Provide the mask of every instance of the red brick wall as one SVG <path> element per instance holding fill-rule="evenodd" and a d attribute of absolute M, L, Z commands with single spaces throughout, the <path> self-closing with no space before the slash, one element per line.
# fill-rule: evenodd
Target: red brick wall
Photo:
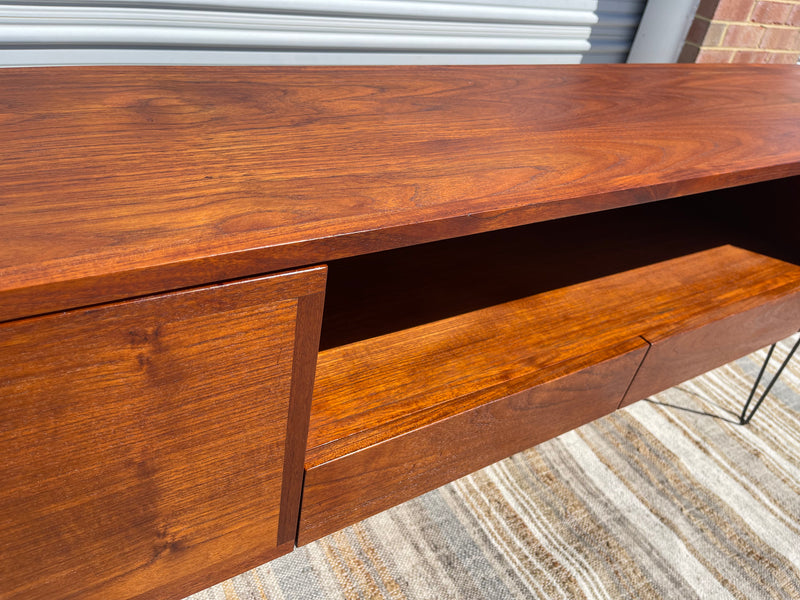
<path fill-rule="evenodd" d="M 791 63 L 797 63 L 800 56 L 800 0 L 701 0 L 678 62 Z"/>

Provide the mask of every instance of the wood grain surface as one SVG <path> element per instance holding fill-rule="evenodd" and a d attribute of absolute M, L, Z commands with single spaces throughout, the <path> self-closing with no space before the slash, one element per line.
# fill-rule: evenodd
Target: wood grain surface
<path fill-rule="evenodd" d="M 200 67 L 96 67 L 0 69 L 0 321 L 330 260 L 335 258 L 780 177 L 800 174 L 800 73 L 791 65 L 579 65 L 575 66 L 278 68 Z"/>
<path fill-rule="evenodd" d="M 322 351 L 318 360 L 306 466 L 316 465 L 368 443 L 377 430 L 379 438 L 393 437 L 407 418 L 410 427 L 420 420 L 419 411 L 463 410 L 463 397 L 531 373 L 547 379 L 547 369 L 566 360 L 576 360 L 584 354 L 640 336 L 656 341 L 689 330 L 702 329 L 710 324 L 781 300 L 791 307 L 800 293 L 800 267 L 728 245 L 659 262 L 438 321 Z M 731 334 L 746 339 L 750 332 L 734 330 Z"/>
<path fill-rule="evenodd" d="M 647 350 L 647 343 L 639 337 L 614 346 L 600 349 L 550 367 L 545 373 L 533 374 L 478 391 L 472 395 L 472 406 L 464 406 L 458 411 L 442 411 L 435 420 L 420 418 L 409 432 L 378 441 L 357 451 L 308 469 L 306 474 L 297 545 L 307 543 L 532 446 L 576 428 L 615 410 Z"/>
<path fill-rule="evenodd" d="M 524 226 L 343 259 L 329 262 L 321 345 L 323 350 L 466 313 L 723 245 L 740 241 L 739 229 L 720 222 L 720 214 L 725 214 L 730 204 L 725 190 L 720 194 L 703 194 L 542 222 Z M 756 232 L 764 236 L 771 230 L 765 229 Z M 762 184 L 737 189 L 757 188 Z"/>
<path fill-rule="evenodd" d="M 294 342 L 294 351 L 289 410 L 286 431 L 287 440 L 285 452 L 280 515 L 278 534 L 278 543 L 294 545 L 296 537 L 304 473 L 305 449 L 310 419 L 310 414 L 318 353 L 320 333 L 324 302 L 324 288 L 319 287 L 315 293 L 302 296 L 298 300 Z M 250 369 L 259 369 L 258 364 L 251 364 Z M 246 369 L 248 365 L 240 365 Z"/>
<path fill-rule="evenodd" d="M 796 281 L 757 294 L 759 302 L 744 310 L 736 311 L 731 310 L 709 311 L 707 315 L 670 323 L 662 322 L 660 326 L 650 328 L 645 336 L 651 347 L 621 405 L 625 406 L 734 360 L 795 333 L 800 326 L 800 287 Z"/>
<path fill-rule="evenodd" d="M 319 330 L 320 302 L 303 309 L 304 300 L 321 294 L 326 269 L 317 268 L 67 312 L 0 325 L 0 470 L 0 596 L 5 600 L 95 600 L 180 598 L 262 563 L 293 548 L 281 526 L 286 503 L 299 497 L 305 425 L 311 384 L 295 385 L 290 378 L 313 370 L 313 363 L 298 369 L 296 360 L 305 357 Z M 297 471 L 291 478 L 283 475 L 286 468 Z"/>
<path fill-rule="evenodd" d="M 793 331 L 800 327 L 800 267 L 728 245 L 671 259 L 420 326 L 331 348 L 320 353 L 312 409 L 299 540 L 306 542 L 445 483 L 451 458 L 430 431 L 459 442 L 471 458 L 452 458 L 451 480 L 488 463 L 481 433 L 448 430 L 489 403 L 523 392 L 591 365 L 586 356 L 610 357 L 609 350 L 645 338 L 660 346 L 690 330 L 696 336 L 680 346 L 681 361 L 657 370 L 659 391 L 690 377 L 686 365 L 708 370 Z M 588 404 L 584 406 L 574 399 L 559 409 L 576 418 L 565 431 L 596 417 L 590 388 L 584 388 Z M 638 374 L 615 371 L 606 383 L 632 382 L 627 398 L 636 401 Z M 513 418 L 497 428 L 498 444 L 502 444 Z M 528 431 L 529 446 L 543 440 L 535 427 Z M 432 467 L 429 457 L 434 455 L 441 464 Z M 510 437 L 518 451 L 521 439 Z M 621 403 L 625 389 L 615 395 Z"/>

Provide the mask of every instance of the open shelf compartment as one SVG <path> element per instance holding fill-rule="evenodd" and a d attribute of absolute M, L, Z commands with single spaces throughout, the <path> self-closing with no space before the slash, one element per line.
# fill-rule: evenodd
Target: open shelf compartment
<path fill-rule="evenodd" d="M 305 464 L 306 469 L 298 542 L 304 544 L 609 413 L 621 405 L 669 387 L 800 329 L 800 266 L 729 244 L 736 237 L 697 218 L 687 227 L 684 203 L 582 217 L 469 240 L 460 240 L 375 257 L 344 265 L 343 287 L 337 291 L 337 265 L 330 266 L 333 297 L 325 312 L 328 325 L 319 357 Z M 445 313 L 463 297 L 463 304 L 453 316 Z M 465 279 L 476 293 L 463 295 Z M 415 267 L 423 283 L 412 286 Z M 360 287 L 353 285 L 359 275 L 366 279 Z"/>

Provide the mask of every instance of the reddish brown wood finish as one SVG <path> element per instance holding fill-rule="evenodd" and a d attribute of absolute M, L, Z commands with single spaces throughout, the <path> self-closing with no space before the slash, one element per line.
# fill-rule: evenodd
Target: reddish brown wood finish
<path fill-rule="evenodd" d="M 705 211 L 713 224 L 737 232 L 736 238 L 728 241 L 732 244 L 789 262 L 800 265 L 800 227 L 796 227 L 800 220 L 800 176 L 719 191 L 712 195 L 719 198 L 722 202 L 710 203 L 705 207 Z"/>
<path fill-rule="evenodd" d="M 621 405 L 625 406 L 750 353 L 796 332 L 800 321 L 800 293 L 796 281 L 783 287 L 755 293 L 749 309 L 739 308 L 742 312 L 708 310 L 698 318 L 651 329 L 644 336 L 652 345 Z"/>
<path fill-rule="evenodd" d="M 287 420 L 286 437 L 287 441 L 284 465 L 280 517 L 278 539 L 279 544 L 290 543 L 293 547 L 296 537 L 304 473 L 305 449 L 309 425 L 311 405 L 318 353 L 320 333 L 320 325 L 324 302 L 324 289 L 315 293 L 301 297 L 298 301 L 294 343 L 295 344 L 291 385 L 291 401 Z"/>
<path fill-rule="evenodd" d="M 579 65 L 571 66 L 295 68 L 168 67 L 0 69 L 0 321 L 255 274 L 342 257 L 800 173 L 800 73 L 790 65 Z"/>
<path fill-rule="evenodd" d="M 566 397 L 555 411 L 563 414 L 565 429 L 541 424 L 538 419 L 518 437 L 509 432 L 517 427 L 519 401 L 532 413 L 555 419 L 548 406 L 558 401 L 549 395 L 541 406 L 537 392 L 520 400 L 517 394 L 595 365 L 590 356 L 601 362 L 636 348 L 641 335 L 672 339 L 685 330 L 718 333 L 729 323 L 738 324 L 757 315 L 765 324 L 729 329 L 716 346 L 708 343 L 692 348 L 695 338 L 682 345 L 685 361 L 709 368 L 746 353 L 750 345 L 770 342 L 797 329 L 800 319 L 800 267 L 730 246 L 722 246 L 432 323 L 326 350 L 320 353 L 311 418 L 299 539 L 302 544 L 433 488 L 504 456 L 487 449 L 480 412 L 491 410 L 498 445 L 509 454 L 596 418 L 598 410 L 611 411 L 604 401 L 602 410 L 591 402 L 597 389 L 606 402 L 622 401 L 627 386 L 639 362 L 625 362 L 625 369 L 606 371 L 607 381 L 590 389 L 577 386 L 578 374 L 553 384 Z M 661 390 L 684 379 L 683 363 L 661 372 Z M 438 439 L 459 441 L 447 452 Z M 584 391 L 587 403 L 566 390 Z M 637 394 L 637 373 L 628 393 Z"/>
<path fill-rule="evenodd" d="M 660 294 L 654 301 L 659 313 L 640 333 L 653 345 L 622 402 L 624 406 L 670 387 L 790 335 L 796 331 L 800 322 L 800 267 L 750 252 L 745 252 L 732 247 L 725 247 L 716 260 L 704 266 L 709 275 L 701 279 L 688 279 L 682 284 L 688 293 L 682 302 L 671 301 L 668 294 Z M 662 285 L 658 279 L 652 279 L 652 286 Z"/>
<path fill-rule="evenodd" d="M 475 392 L 469 399 L 474 406 L 442 412 L 433 420 L 429 416 L 417 413 L 413 430 L 386 439 L 375 439 L 373 444 L 308 469 L 306 475 L 297 545 L 305 544 L 490 464 L 612 412 L 616 407 L 648 347 L 643 340 L 634 338 L 625 343 L 561 363 L 543 373 L 530 373 L 525 377 Z"/>
<path fill-rule="evenodd" d="M 635 400 L 796 330 L 800 320 L 800 268 L 733 247 L 719 221 L 744 230 L 743 246 L 798 262 L 795 193 L 800 172 L 800 72 L 789 66 L 703 65 L 609 65 L 562 67 L 225 68 L 175 67 L 0 69 L 0 465 L 0 595 L 5 599 L 178 598 L 290 550 L 297 526 L 304 463 L 307 471 L 299 540 L 308 541 L 608 412 L 622 399 Z M 782 177 L 753 219 L 750 187 L 701 208 L 694 198 L 666 213 L 673 224 L 632 205 Z M 197 286 L 347 257 L 333 268 L 344 275 L 325 311 L 330 330 L 314 383 L 325 268 L 206 287 Z M 422 245 L 395 263 L 373 252 L 494 230 L 496 249 L 481 255 L 470 238 L 453 244 L 449 255 Z M 496 231 L 549 219 L 548 233 L 530 247 L 527 231 Z M 571 229 L 562 218 L 618 207 L 628 212 L 594 217 Z M 632 384 L 628 385 L 647 343 L 654 342 Z M 399 275 L 394 266 L 403 263 L 426 268 Z M 778 224 L 780 244 L 760 234 Z M 398 314 L 415 297 L 424 309 Z M 439 278 L 455 258 L 465 263 Z M 524 246 L 532 253 L 503 262 Z"/>
<path fill-rule="evenodd" d="M 318 333 L 325 268 L 316 268 L 68 312 L 0 325 L 0 462 L 4 481 L 0 489 L 0 594 L 5 600 L 64 599 L 179 598 L 258 565 L 292 548 L 283 517 L 298 496 L 310 381 L 295 384 L 291 377 L 313 377 L 314 343 Z M 297 471 L 292 477 L 283 475 L 287 468 Z"/>
<path fill-rule="evenodd" d="M 321 345 L 326 349 L 435 321 L 571 285 L 738 241 L 739 237 L 735 228 L 720 226 L 720 217 L 731 206 L 725 193 L 719 198 L 693 196 L 578 216 L 329 262 Z"/>

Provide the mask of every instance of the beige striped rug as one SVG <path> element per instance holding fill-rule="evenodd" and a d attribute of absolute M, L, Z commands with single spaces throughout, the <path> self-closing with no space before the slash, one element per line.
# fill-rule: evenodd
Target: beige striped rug
<path fill-rule="evenodd" d="M 766 354 L 764 350 L 508 459 L 193 596 L 190 600 L 317 599 L 552 599 L 742 598 L 800 598 L 800 357 L 796 357 L 751 424 L 743 428 L 734 419 Z M 790 345 L 784 341 L 775 353 L 782 359 Z"/>

